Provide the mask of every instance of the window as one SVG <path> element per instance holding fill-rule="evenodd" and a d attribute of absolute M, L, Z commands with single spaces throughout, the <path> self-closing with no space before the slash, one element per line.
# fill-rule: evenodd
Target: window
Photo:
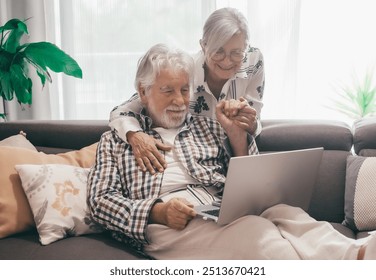
<path fill-rule="evenodd" d="M 363 74 L 376 64 L 376 40 L 372 34 L 373 14 L 376 4 L 371 0 L 326 1 L 276 0 L 240 0 L 236 1 L 220 0 L 105 0 L 55 0 L 45 2 L 48 11 L 52 11 L 47 19 L 47 25 L 51 38 L 78 61 L 83 69 L 84 78 L 80 80 L 59 75 L 51 86 L 52 111 L 54 119 L 108 119 L 109 113 L 113 107 L 128 99 L 135 91 L 133 83 L 138 59 L 154 43 L 166 43 L 183 49 L 193 54 L 200 50 L 199 41 L 204 23 L 209 14 L 217 8 L 228 6 L 232 6 L 241 10 L 249 20 L 252 45 L 261 49 L 264 55 L 266 82 L 262 118 L 310 118 L 350 120 L 327 106 L 336 95 L 335 85 L 340 82 L 349 83 L 352 75 L 359 75 L 361 80 Z"/>
<path fill-rule="evenodd" d="M 53 20 L 60 18 L 61 47 L 75 58 L 83 69 L 83 79 L 79 80 L 68 77 L 62 77 L 62 94 L 57 102 L 63 110 L 57 118 L 74 119 L 107 119 L 112 108 L 126 100 L 135 92 L 134 79 L 138 60 L 151 45 L 158 43 L 166 43 L 185 50 L 193 54 L 199 50 L 199 42 L 202 26 L 202 1 L 198 0 L 192 1 L 170 0 L 161 1 L 149 0 L 144 1 L 134 0 L 91 0 L 69 1 L 55 1 L 55 11 L 58 15 Z"/>

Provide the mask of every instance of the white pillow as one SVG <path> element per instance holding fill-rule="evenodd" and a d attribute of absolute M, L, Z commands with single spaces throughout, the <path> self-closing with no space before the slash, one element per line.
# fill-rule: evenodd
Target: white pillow
<path fill-rule="evenodd" d="M 83 168 L 69 165 L 55 164 L 35 165 L 27 164 L 17 165 L 15 167 L 22 181 L 22 186 L 24 190 L 31 208 L 41 244 L 46 245 L 63 238 L 70 236 L 76 236 L 93 233 L 102 231 L 101 227 L 94 223 L 90 217 L 86 199 L 87 199 L 87 176 L 90 168 Z"/>

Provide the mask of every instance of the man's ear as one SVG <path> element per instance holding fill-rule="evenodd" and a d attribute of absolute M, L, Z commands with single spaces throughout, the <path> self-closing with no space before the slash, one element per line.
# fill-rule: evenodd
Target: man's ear
<path fill-rule="evenodd" d="M 142 103 L 145 104 L 146 104 L 146 92 L 145 88 L 140 85 L 138 87 L 138 93 Z"/>

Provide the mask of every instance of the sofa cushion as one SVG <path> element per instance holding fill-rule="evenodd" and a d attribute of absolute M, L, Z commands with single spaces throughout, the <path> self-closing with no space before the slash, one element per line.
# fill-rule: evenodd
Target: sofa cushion
<path fill-rule="evenodd" d="M 144 257 L 131 250 L 127 245 L 117 241 L 111 237 L 109 232 L 100 233 L 80 236 L 72 238 L 67 238 L 50 244 L 47 246 L 40 245 L 38 233 L 34 231 L 28 231 L 5 238 L 0 240 L 0 260 L 60 260 L 136 260 Z M 11 261 L 11 263 L 18 264 L 18 262 Z M 20 269 L 18 267 L 14 269 Z"/>
<path fill-rule="evenodd" d="M 31 210 L 21 184 L 20 177 L 15 169 L 15 165 L 24 164 L 66 164 L 84 167 L 89 167 L 94 163 L 97 143 L 78 150 L 54 155 L 38 152 L 23 148 L 11 147 L 0 147 L 0 223 L 0 238 L 8 236 L 12 234 L 24 231 L 34 227 L 34 222 Z"/>
<path fill-rule="evenodd" d="M 354 230 L 357 231 L 376 230 L 376 157 L 349 156 L 347 159 L 346 184 L 345 195 L 345 217 L 344 224 Z"/>
<path fill-rule="evenodd" d="M 368 157 L 376 157 L 376 149 L 363 149 L 359 151 L 359 155 L 361 156 Z"/>
<path fill-rule="evenodd" d="M 24 148 L 32 150 L 37 151 L 37 150 L 33 144 L 26 138 L 26 134 L 24 134 L 21 130 L 20 133 L 16 135 L 11 136 L 0 141 L 0 146 L 7 146 Z"/>
<path fill-rule="evenodd" d="M 308 213 L 317 220 L 323 220 L 338 223 L 342 223 L 344 219 L 344 199 L 346 171 L 346 159 L 351 153 L 346 151 L 332 150 L 325 150 L 323 155 L 316 182 L 312 196 L 310 206 Z"/>
<path fill-rule="evenodd" d="M 76 236 L 93 233 L 102 232 L 101 227 L 95 224 L 90 215 L 86 199 L 87 195 L 87 177 L 90 169 L 75 166 L 58 164 L 35 165 L 26 164 L 22 165 L 16 165 L 15 167 L 20 176 L 24 190 L 33 214 L 37 230 L 39 234 L 41 244 L 46 245 L 69 236 Z"/>

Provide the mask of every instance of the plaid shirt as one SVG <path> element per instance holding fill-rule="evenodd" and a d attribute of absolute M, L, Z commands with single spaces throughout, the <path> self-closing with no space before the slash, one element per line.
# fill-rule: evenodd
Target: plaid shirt
<path fill-rule="evenodd" d="M 147 243 L 146 230 L 151 209 L 159 197 L 164 173 L 157 173 L 153 175 L 149 172 L 142 172 L 137 165 L 130 145 L 126 143 L 113 130 L 103 133 L 98 146 L 95 164 L 91 170 L 88 180 L 89 188 L 89 205 L 93 218 L 100 224 L 114 233 L 114 237 L 122 241 L 129 237 L 132 243 L 143 244 Z M 206 117 L 189 115 L 183 127 L 175 138 L 175 147 L 180 160 L 189 174 L 204 186 L 223 186 L 230 156 L 229 144 L 221 126 L 217 121 Z M 143 115 L 135 114 L 141 125 L 144 132 L 162 141 L 160 135 L 151 128 L 151 119 Z M 259 153 L 255 142 L 251 139 L 249 147 L 249 154 Z"/>

